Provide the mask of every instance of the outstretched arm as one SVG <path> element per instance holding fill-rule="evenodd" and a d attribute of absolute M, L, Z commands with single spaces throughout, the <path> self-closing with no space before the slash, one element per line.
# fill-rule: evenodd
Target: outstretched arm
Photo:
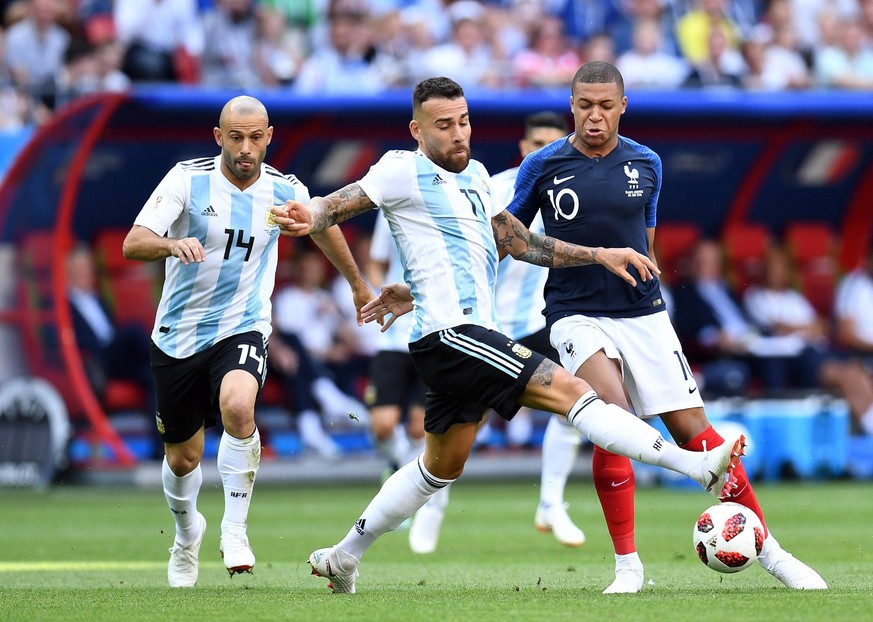
<path fill-rule="evenodd" d="M 348 282 L 352 290 L 358 325 L 363 325 L 363 320 L 361 314 L 361 308 L 375 296 L 363 278 L 359 267 L 356 263 L 346 240 L 339 227 L 335 225 L 323 232 L 311 234 L 312 240 L 317 244 L 324 254 Z"/>
<path fill-rule="evenodd" d="M 272 208 L 273 219 L 279 227 L 282 234 L 297 237 L 324 231 L 332 226 L 377 207 L 357 183 L 352 183 L 324 197 L 314 197 L 306 204 L 296 201 L 288 200 L 283 207 L 276 206 Z"/>
<path fill-rule="evenodd" d="M 542 236 L 531 232 L 506 209 L 492 218 L 492 226 L 500 255 L 511 254 L 515 259 L 537 265 L 554 268 L 599 264 L 616 274 L 632 285 L 636 286 L 636 281 L 626 268 L 631 265 L 637 269 L 643 281 L 653 278 L 652 274 L 660 274 L 658 268 L 648 257 L 629 248 L 620 249 L 582 246 L 565 242 L 549 236 Z"/>

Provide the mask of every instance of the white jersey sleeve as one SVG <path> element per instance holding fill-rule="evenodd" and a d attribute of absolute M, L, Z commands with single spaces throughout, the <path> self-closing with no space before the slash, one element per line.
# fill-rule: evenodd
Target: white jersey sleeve
<path fill-rule="evenodd" d="M 514 339 L 521 339 L 542 330 L 546 324 L 545 317 L 542 312 L 545 306 L 544 293 L 545 282 L 548 276 L 548 269 L 521 261 L 507 256 L 499 263 L 496 293 L 496 308 L 498 320 L 503 332 Z M 508 206 L 513 197 L 518 168 L 513 168 L 492 176 L 492 194 L 496 205 Z M 530 227 L 530 231 L 542 235 L 544 231 L 541 213 L 538 211 Z"/>
<path fill-rule="evenodd" d="M 490 220 L 494 212 L 487 171 L 481 163 L 472 160 L 464 171 L 455 174 L 434 164 L 420 151 L 391 151 L 384 155 L 358 184 L 384 213 L 399 252 L 405 282 L 410 286 L 415 302 L 410 340 L 414 341 L 435 331 L 464 324 L 474 324 L 497 329 L 493 298 L 496 279 L 497 251 Z"/>

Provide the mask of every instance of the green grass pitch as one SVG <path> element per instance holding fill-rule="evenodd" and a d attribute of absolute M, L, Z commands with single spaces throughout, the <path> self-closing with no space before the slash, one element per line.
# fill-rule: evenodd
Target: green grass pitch
<path fill-rule="evenodd" d="M 201 550 L 200 580 L 196 589 L 172 590 L 166 586 L 167 549 L 172 545 L 172 522 L 160 490 L 60 486 L 43 493 L 0 489 L 0 620 L 235 620 L 505 621 L 552 620 L 709 622 L 732 621 L 873 620 L 873 493 L 870 482 L 815 482 L 757 486 L 772 529 L 783 545 L 817 569 L 831 585 L 828 592 L 799 592 L 786 589 L 757 565 L 733 576 L 710 571 L 694 557 L 691 541 L 692 524 L 712 499 L 702 492 L 669 488 L 640 488 L 637 497 L 637 544 L 646 566 L 646 586 L 641 594 L 605 596 L 600 592 L 612 580 L 613 554 L 591 481 L 571 481 L 567 493 L 571 514 L 589 539 L 582 548 L 568 549 L 532 527 L 539 486 L 535 481 L 465 482 L 462 478 L 454 485 L 437 553 L 418 557 L 409 551 L 404 530 L 385 535 L 372 547 L 362 563 L 357 596 L 331 595 L 325 580 L 310 576 L 307 558 L 312 549 L 333 544 L 346 533 L 377 489 L 377 483 L 355 486 L 256 486 L 249 522 L 249 535 L 258 560 L 254 574 L 228 578 L 217 553 L 222 497 L 216 486 L 203 489 L 199 506 L 210 524 Z"/>

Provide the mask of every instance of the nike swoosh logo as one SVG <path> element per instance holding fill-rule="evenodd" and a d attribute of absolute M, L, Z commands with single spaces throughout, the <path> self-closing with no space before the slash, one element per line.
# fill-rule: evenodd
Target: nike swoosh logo
<path fill-rule="evenodd" d="M 691 394 L 692 394 L 697 391 L 697 386 L 693 387 L 695 388 L 688 388 L 688 393 Z"/>
<path fill-rule="evenodd" d="M 709 471 L 710 476 L 711 474 L 711 479 L 705 488 L 706 492 L 711 492 L 715 484 L 718 482 L 719 478 L 713 471 Z"/>
<path fill-rule="evenodd" d="M 611 482 L 611 486 L 613 487 L 617 487 L 630 481 L 630 478 L 628 478 L 620 482 Z"/>
<path fill-rule="evenodd" d="M 569 176 L 564 178 L 560 178 L 556 176 L 553 179 L 553 183 L 554 185 L 558 185 L 575 178 L 575 175 L 571 175 Z"/>

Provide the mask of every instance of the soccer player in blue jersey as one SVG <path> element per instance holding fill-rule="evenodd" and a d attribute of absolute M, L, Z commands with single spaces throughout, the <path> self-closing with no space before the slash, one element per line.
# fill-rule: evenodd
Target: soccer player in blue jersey
<path fill-rule="evenodd" d="M 204 447 L 204 429 L 220 420 L 224 428 L 216 458 L 224 489 L 225 507 L 221 527 L 220 551 L 229 575 L 251 571 L 256 561 L 246 534 L 247 517 L 260 457 L 260 440 L 254 417 L 254 406 L 266 372 L 267 341 L 271 330 L 271 299 L 277 262 L 279 229 L 272 219 L 270 208 L 289 199 L 308 201 L 308 189 L 292 175 L 284 175 L 263 161 L 273 133 L 265 107 L 256 99 L 242 95 L 226 103 L 213 133 L 221 155 L 180 162 L 169 171 L 144 205 L 122 246 L 126 258 L 144 261 L 165 260 L 165 280 L 152 334 L 151 361 L 157 396 L 156 424 L 165 448 L 162 475 L 163 490 L 175 521 L 175 535 L 168 566 L 168 580 L 171 587 L 193 587 L 197 582 L 199 550 L 207 525 L 196 504 L 202 480 L 201 463 Z M 332 226 L 313 238 L 351 284 L 358 308 L 374 296 L 366 285 L 338 228 Z"/>
<path fill-rule="evenodd" d="M 724 442 L 707 420 L 701 396 L 668 315 L 656 277 L 631 286 L 597 265 L 550 271 L 545 290 L 547 320 L 553 346 L 558 350 L 564 368 L 587 381 L 604 401 L 629 409 L 625 389 L 638 417 L 660 417 L 679 446 L 694 451 L 711 450 Z M 572 84 L 570 105 L 575 125 L 573 133 L 526 158 L 519 169 L 513 201 L 507 210 L 525 224 L 541 213 L 546 234 L 580 245 L 626 247 L 650 256 L 655 236 L 657 203 L 662 181 L 662 162 L 654 151 L 619 134 L 619 121 L 627 106 L 622 75 L 607 62 L 588 62 L 577 71 Z M 634 540 L 634 475 L 630 460 L 595 442 L 593 478 L 615 548 L 616 578 L 604 593 L 633 593 L 643 589 L 643 569 Z M 792 556 L 769 533 L 759 560 L 764 567 L 789 587 L 800 589 L 826 589 L 826 584 L 816 572 Z M 729 498 L 750 508 L 764 521 L 763 513 L 741 464 L 736 470 L 738 481 Z"/>
<path fill-rule="evenodd" d="M 470 158 L 470 116 L 462 88 L 449 78 L 430 78 L 419 83 L 413 91 L 413 118 L 409 126 L 418 147 L 417 151 L 389 151 L 362 179 L 323 198 L 315 197 L 307 204 L 293 200 L 271 210 L 284 233 L 298 236 L 320 231 L 365 211 L 380 208 L 388 221 L 401 257 L 406 284 L 385 287 L 375 301 L 364 306 L 365 320 L 393 315 L 384 324 L 389 328 L 395 315 L 413 310 L 409 347 L 415 364 L 430 389 L 426 400 L 424 453 L 391 476 L 338 545 L 313 551 L 309 560 L 314 574 L 329 578 L 334 593 L 355 593 L 360 559 L 379 536 L 398 527 L 440 489 L 452 483 L 462 472 L 486 408 L 492 408 L 508 420 L 522 405 L 560 414 L 590 439 L 621 454 L 687 474 L 717 496 L 732 487 L 730 472 L 742 453 L 743 438 L 705 455 L 682 450 L 664 440 L 657 431 L 625 411 L 601 401 L 585 382 L 539 354 L 498 332 L 493 296 L 498 258 L 507 253 L 520 260 L 552 267 L 600 264 L 631 285 L 651 280 L 656 267 L 647 256 L 632 250 L 575 246 L 550 237 L 533 234 L 491 199 L 488 175 L 482 164 Z"/>

